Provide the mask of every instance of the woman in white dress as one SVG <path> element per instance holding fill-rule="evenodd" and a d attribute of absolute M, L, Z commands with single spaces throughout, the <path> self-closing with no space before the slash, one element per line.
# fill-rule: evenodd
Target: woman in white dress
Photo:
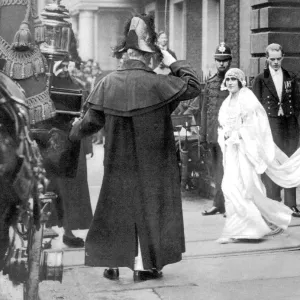
<path fill-rule="evenodd" d="M 237 240 L 260 239 L 268 235 L 279 233 L 286 229 L 290 223 L 293 211 L 282 203 L 267 198 L 264 186 L 259 175 L 265 172 L 277 183 L 284 187 L 300 185 L 300 151 L 296 152 L 290 159 L 274 144 L 266 112 L 251 90 L 246 87 L 245 76 L 241 69 L 232 68 L 226 73 L 222 88 L 229 90 L 230 94 L 222 104 L 219 114 L 219 136 L 218 141 L 221 147 L 223 154 L 224 175 L 222 185 L 222 189 L 224 193 L 227 218 L 222 235 L 217 242 L 224 243 L 233 242 Z"/>

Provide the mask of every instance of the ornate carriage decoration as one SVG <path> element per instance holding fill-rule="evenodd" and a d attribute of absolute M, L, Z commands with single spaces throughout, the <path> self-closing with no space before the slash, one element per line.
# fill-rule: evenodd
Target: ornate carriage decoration
<path fill-rule="evenodd" d="M 22 149 L 27 151 L 23 161 L 28 162 L 26 170 L 24 163 L 18 172 L 33 173 L 34 183 L 29 175 L 28 182 L 24 182 L 24 175 L 15 178 L 14 184 L 20 187 L 34 186 L 30 192 L 30 197 L 24 197 L 26 193 L 22 190 L 19 197 L 23 199 L 24 205 L 19 209 L 20 215 L 16 220 L 22 220 L 21 215 L 25 216 L 28 210 L 28 218 L 22 223 L 26 229 L 22 234 L 27 237 L 27 247 L 17 249 L 7 256 L 4 271 L 14 283 L 24 283 L 24 299 L 37 299 L 39 281 L 46 280 L 62 280 L 62 251 L 42 251 L 41 245 L 43 237 L 43 225 L 47 218 L 47 207 L 55 195 L 46 192 L 43 185 L 44 175 L 44 169 L 40 164 L 38 147 L 33 147 L 34 142 L 30 139 L 29 125 L 33 126 L 37 123 L 53 118 L 56 113 L 54 103 L 50 97 L 49 86 L 49 76 L 52 70 L 47 67 L 49 63 L 41 51 L 40 46 L 47 57 L 62 57 L 68 53 L 72 36 L 71 24 L 63 20 L 67 16 L 66 9 L 60 5 L 60 1 L 53 1 L 53 4 L 48 5 L 49 10 L 45 10 L 46 17 L 44 23 L 39 19 L 36 9 L 37 0 L 0 0 L 0 53 L 1 83 L 5 83 L 2 90 L 8 89 L 14 82 L 18 83 L 15 89 L 20 89 L 20 93 L 24 95 L 22 110 L 17 99 L 12 94 L 8 94 L 0 101 L 1 111 L 5 107 L 12 108 L 13 116 L 23 119 L 21 135 L 22 144 L 16 153 L 22 157 Z M 24 117 L 21 111 L 28 109 L 29 116 L 28 120 Z M 33 198 L 33 208 L 28 208 Z M 58 14 L 64 17 L 59 21 Z M 30 34 L 34 28 L 34 35 Z M 53 266 L 53 260 L 57 261 Z M 25 14 L 23 21 L 19 23 L 22 19 Z M 49 261 L 52 261 L 51 268 Z M 10 35 L 15 32 L 14 36 Z"/>

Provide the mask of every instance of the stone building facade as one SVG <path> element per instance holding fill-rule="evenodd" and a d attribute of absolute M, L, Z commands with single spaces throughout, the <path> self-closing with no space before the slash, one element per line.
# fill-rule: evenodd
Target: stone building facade
<path fill-rule="evenodd" d="M 111 55 L 111 48 L 123 34 L 123 25 L 126 19 L 137 13 L 155 13 L 157 31 L 164 30 L 169 34 L 169 47 L 175 51 L 179 59 L 186 59 L 190 61 L 203 79 L 215 71 L 213 54 L 219 42 L 224 41 L 232 48 L 233 56 L 232 66 L 239 67 L 244 71 L 248 77 L 254 76 L 263 70 L 265 62 L 264 51 L 267 44 L 274 42 L 280 43 L 284 46 L 286 54 L 284 65 L 289 70 L 297 71 L 300 57 L 298 49 L 300 41 L 300 0 L 109 0 L 63 0 L 61 4 L 65 5 L 70 10 L 72 26 L 79 41 L 79 53 L 84 60 L 91 58 L 99 62 L 103 70 L 112 70 L 116 68 L 117 62 Z M 50 0 L 39 0 L 41 7 Z"/>
<path fill-rule="evenodd" d="M 179 54 L 179 58 L 187 59 L 192 62 L 199 74 L 204 78 L 215 72 L 215 65 L 213 55 L 217 46 L 220 42 L 224 41 L 232 48 L 233 56 L 233 66 L 240 67 L 244 69 L 249 74 L 251 53 L 250 52 L 251 16 L 250 18 L 251 6 L 250 0 L 155 0 L 144 0 L 145 7 L 149 6 L 155 7 L 158 28 L 164 28 L 169 34 L 170 42 L 170 48 Z"/>
<path fill-rule="evenodd" d="M 139 0 L 63 0 L 62 0 L 60 5 L 64 5 L 69 11 L 71 16 L 70 20 L 73 29 L 78 41 L 79 54 L 83 60 L 93 59 L 98 62 L 104 71 L 114 70 L 117 67 L 118 63 L 116 59 L 111 56 L 111 48 L 115 45 L 123 33 L 123 25 L 127 19 L 140 10 Z M 39 0 L 39 9 L 41 10 L 48 3 L 53 1 L 45 0 Z"/>
<path fill-rule="evenodd" d="M 227 43 L 231 46 L 233 58 L 232 63 L 233 66 L 239 66 L 240 64 L 240 27 L 239 29 L 240 23 L 240 1 L 238 0 L 227 0 L 226 3 L 226 10 L 224 7 L 224 35 L 226 43 Z"/>
<path fill-rule="evenodd" d="M 251 5 L 252 9 L 251 14 L 251 28 L 252 32 L 251 39 L 251 55 L 252 53 L 250 75 L 254 75 L 262 71 L 265 65 L 265 45 L 276 42 L 282 45 L 285 52 L 285 58 L 283 61 L 283 66 L 287 69 L 299 75 L 300 73 L 300 53 L 299 49 L 300 41 L 300 0 L 283 0 L 279 1 L 271 0 L 251 0 Z"/>

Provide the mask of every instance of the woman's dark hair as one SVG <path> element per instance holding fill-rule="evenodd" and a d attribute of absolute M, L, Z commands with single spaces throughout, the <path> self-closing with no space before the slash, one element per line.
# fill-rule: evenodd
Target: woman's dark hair
<path fill-rule="evenodd" d="M 238 87 L 241 89 L 243 86 L 241 82 L 239 82 L 241 81 L 237 79 L 238 83 Z M 225 80 L 224 82 L 224 86 L 227 87 L 226 82 Z"/>

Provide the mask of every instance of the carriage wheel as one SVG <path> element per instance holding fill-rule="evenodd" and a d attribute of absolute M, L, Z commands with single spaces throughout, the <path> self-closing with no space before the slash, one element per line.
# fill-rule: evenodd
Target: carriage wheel
<path fill-rule="evenodd" d="M 213 193 L 211 184 L 212 180 L 211 159 L 211 155 L 209 150 L 205 150 L 204 146 L 199 146 L 198 142 L 190 142 L 188 145 L 188 162 L 185 176 L 187 177 L 187 182 L 186 187 L 189 189 L 196 189 L 202 195 L 206 197 L 210 198 Z M 177 141 L 176 148 L 177 155 L 180 161 L 180 153 L 179 144 Z M 182 167 L 180 171 L 182 172 Z"/>
<path fill-rule="evenodd" d="M 28 234 L 28 244 L 27 248 L 28 254 L 28 277 L 26 281 L 23 286 L 23 295 L 24 300 L 39 300 L 38 294 L 39 290 L 40 272 L 40 264 L 42 251 L 43 231 L 43 226 L 40 226 L 39 230 L 37 230 L 36 226 L 32 223 L 30 226 Z"/>

